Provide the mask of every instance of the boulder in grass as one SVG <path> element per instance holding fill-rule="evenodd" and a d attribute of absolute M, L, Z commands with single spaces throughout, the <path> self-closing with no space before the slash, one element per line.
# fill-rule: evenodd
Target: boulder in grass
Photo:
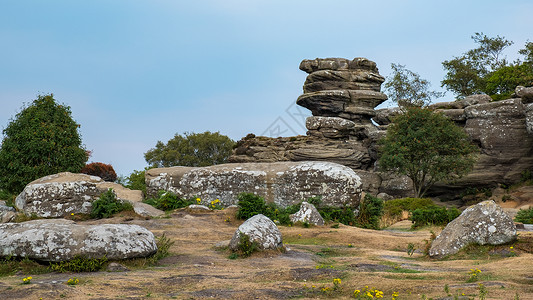
<path fill-rule="evenodd" d="M 150 256 L 157 251 L 157 247 L 154 235 L 148 230 L 138 225 L 116 224 L 90 225 L 77 225 L 73 221 L 61 219 L 52 220 L 42 219 L 18 223 L 10 223 L 0 224 L 0 256 L 24 257 L 41 261 L 58 262 L 70 260 L 77 256 L 88 258 L 101 258 L 105 257 L 110 260 L 117 260 Z"/>
<path fill-rule="evenodd" d="M 512 241 L 516 239 L 517 235 L 515 224 L 510 216 L 502 210 L 502 208 L 493 201 L 489 200 L 469 207 L 458 217 L 447 225 L 444 229 L 433 242 L 429 251 L 430 257 L 438 258 L 457 253 L 462 248 L 470 244 L 489 245 L 501 245 Z"/>
<path fill-rule="evenodd" d="M 314 205 L 310 203 L 306 202 L 302 202 L 301 206 L 299 211 L 289 216 L 292 223 L 296 223 L 298 222 L 321 226 L 324 225 L 324 220 Z"/>
<path fill-rule="evenodd" d="M 267 217 L 261 214 L 258 214 L 248 219 L 237 229 L 232 238 L 229 245 L 229 248 L 234 251 L 239 250 L 239 244 L 241 240 L 241 235 L 245 235 L 249 237 L 250 242 L 256 242 L 259 250 L 273 250 L 282 248 L 282 235 L 275 223 Z"/>

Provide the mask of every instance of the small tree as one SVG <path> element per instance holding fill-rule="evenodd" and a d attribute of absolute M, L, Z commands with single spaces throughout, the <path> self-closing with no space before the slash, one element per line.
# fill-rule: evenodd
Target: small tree
<path fill-rule="evenodd" d="M 23 108 L 2 132 L 4 136 L 0 150 L 0 188 L 16 193 L 20 192 L 26 184 L 38 178 L 55 173 L 67 171 L 78 173 L 84 166 L 88 158 L 87 152 L 81 145 L 81 140 L 78 130 L 80 126 L 72 119 L 70 108 L 63 104 L 58 104 L 51 94 L 38 97 L 32 104 Z"/>
<path fill-rule="evenodd" d="M 397 103 L 400 107 L 415 106 L 421 107 L 430 103 L 432 99 L 442 97 L 444 93 L 429 90 L 431 84 L 427 80 L 420 78 L 419 74 L 413 72 L 407 69 L 402 65 L 391 63 L 392 75 L 387 77 L 387 81 L 384 85 L 384 89 L 390 100 Z"/>
<path fill-rule="evenodd" d="M 155 167 L 188 166 L 199 167 L 225 163 L 232 152 L 235 142 L 228 137 L 217 132 L 213 133 L 207 131 L 203 133 L 185 133 L 184 136 L 177 134 L 165 144 L 160 141 L 157 142 L 156 147 L 151 149 L 145 153 L 145 159 L 149 165 Z"/>
<path fill-rule="evenodd" d="M 471 170 L 475 161 L 474 154 L 478 148 L 471 144 L 465 132 L 446 117 L 427 108 L 409 107 L 404 113 L 397 116 L 388 128 L 386 137 L 380 141 L 382 145 L 379 165 L 381 169 L 399 174 L 406 175 L 412 179 L 415 197 L 421 198 L 435 182 L 449 180 L 463 176 Z"/>

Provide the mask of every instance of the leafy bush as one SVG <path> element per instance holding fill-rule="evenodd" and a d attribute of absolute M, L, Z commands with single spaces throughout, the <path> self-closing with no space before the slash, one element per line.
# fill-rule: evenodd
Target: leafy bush
<path fill-rule="evenodd" d="M 253 243 L 250 239 L 249 236 L 241 232 L 240 233 L 240 239 L 238 245 L 238 250 L 241 254 L 242 257 L 249 257 L 254 252 L 258 250 L 258 246 L 257 242 L 253 241 Z"/>
<path fill-rule="evenodd" d="M 12 193 L 19 193 L 29 182 L 44 176 L 67 171 L 79 174 L 88 158 L 88 153 L 82 146 L 82 142 L 77 129 L 81 126 L 72 119 L 70 107 L 56 102 L 52 94 L 40 96 L 29 105 L 25 107 L 14 117 L 3 131 L 3 140 L 0 147 L 0 188 Z"/>
<path fill-rule="evenodd" d="M 139 190 L 143 191 L 143 194 L 146 195 L 146 191 L 145 172 L 146 170 L 141 171 L 135 170 L 126 178 L 126 183 L 124 186 L 130 189 L 135 190 Z"/>
<path fill-rule="evenodd" d="M 354 212 L 354 208 L 349 206 L 337 207 L 325 206 L 321 206 L 316 208 L 317 209 L 325 221 L 330 222 L 328 221 L 343 223 L 341 224 L 352 226 L 356 225 L 356 218 Z"/>
<path fill-rule="evenodd" d="M 515 221 L 520 222 L 526 224 L 533 224 L 533 208 L 528 208 L 530 209 L 520 209 L 515 217 Z"/>
<path fill-rule="evenodd" d="M 101 219 L 102 218 L 109 218 L 114 214 L 122 211 L 129 210 L 134 210 L 131 204 L 127 202 L 122 202 L 116 198 L 116 196 L 112 189 L 107 189 L 109 190 L 101 194 L 99 198 L 92 203 L 91 218 Z"/>
<path fill-rule="evenodd" d="M 98 162 L 92 162 L 94 163 L 87 164 L 81 171 L 81 173 L 97 176 L 104 180 L 105 181 L 112 182 L 116 181 L 117 177 L 117 175 L 113 168 L 110 164 L 106 164 Z"/>
<path fill-rule="evenodd" d="M 16 208 L 15 207 L 15 201 L 16 195 L 9 192 L 5 190 L 0 189 L 0 200 L 4 200 L 6 205 L 9 206 Z"/>
<path fill-rule="evenodd" d="M 416 209 L 422 208 L 426 208 L 431 207 L 435 205 L 431 199 L 427 198 L 402 198 L 400 199 L 395 199 L 384 202 L 384 214 L 391 217 L 397 216 L 401 215 L 402 211 L 408 211 L 410 212 Z"/>
<path fill-rule="evenodd" d="M 413 223 L 412 228 L 417 228 L 422 226 L 431 225 L 445 225 L 452 221 L 460 215 L 460 211 L 455 208 L 448 208 L 435 206 L 422 209 L 415 209 L 412 213 L 410 218 Z"/>
<path fill-rule="evenodd" d="M 357 223 L 359 227 L 373 229 L 380 229 L 380 219 L 383 214 L 383 200 L 379 198 L 372 196 L 368 193 L 360 203 L 359 209 L 359 213 L 357 217 Z"/>
<path fill-rule="evenodd" d="M 157 208 L 166 211 L 182 208 L 190 205 L 196 203 L 196 202 L 191 199 L 188 200 L 179 198 L 176 194 L 162 190 L 158 192 L 158 193 L 156 198 L 151 198 L 144 200 L 144 202 Z"/>
<path fill-rule="evenodd" d="M 50 263 L 49 270 L 62 273 L 71 272 L 79 273 L 82 272 L 95 272 L 100 270 L 104 267 L 108 260 L 105 256 L 102 258 L 86 258 L 82 256 L 75 256 L 73 259 L 56 263 Z"/>

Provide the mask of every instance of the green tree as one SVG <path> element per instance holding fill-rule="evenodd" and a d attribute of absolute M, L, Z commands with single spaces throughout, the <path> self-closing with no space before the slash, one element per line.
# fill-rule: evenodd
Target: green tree
<path fill-rule="evenodd" d="M 520 85 L 523 86 L 527 86 L 533 84 L 533 66 L 526 63 L 514 64 L 500 68 L 491 74 L 487 79 L 485 92 L 495 100 L 509 99 L 514 92 L 516 87 Z"/>
<path fill-rule="evenodd" d="M 381 169 L 399 174 L 406 175 L 412 179 L 415 197 L 421 198 L 436 181 L 445 181 L 461 177 L 471 170 L 475 161 L 474 153 L 478 150 L 470 141 L 465 132 L 442 114 L 434 112 L 426 108 L 410 107 L 396 117 L 388 128 L 387 134 L 381 141 L 379 165 Z"/>
<path fill-rule="evenodd" d="M 217 132 L 213 133 L 207 131 L 203 133 L 185 133 L 184 136 L 177 134 L 165 144 L 159 140 L 156 144 L 156 147 L 151 149 L 144 154 L 145 159 L 150 166 L 155 167 L 188 166 L 199 167 L 225 163 L 232 152 L 235 142 L 228 137 Z"/>
<path fill-rule="evenodd" d="M 430 86 L 430 82 L 424 79 L 420 78 L 419 74 L 413 72 L 405 68 L 406 67 L 403 65 L 391 63 L 392 74 L 387 77 L 387 81 L 384 85 L 385 92 L 390 100 L 397 103 L 400 107 L 415 106 L 421 107 L 430 103 L 432 99 L 442 97 L 444 93 L 429 90 Z"/>
<path fill-rule="evenodd" d="M 456 57 L 451 60 L 445 60 L 442 64 L 447 73 L 441 82 L 441 86 L 446 88 L 454 93 L 460 98 L 473 94 L 486 92 L 486 80 L 491 73 L 509 64 L 503 55 L 503 51 L 514 43 L 499 36 L 493 37 L 489 37 L 481 33 L 475 33 L 471 38 L 479 46 L 468 51 L 460 57 Z"/>
<path fill-rule="evenodd" d="M 72 119 L 70 107 L 56 102 L 52 94 L 48 95 L 41 95 L 29 105 L 23 108 L 8 125 L 3 131 L 4 136 L 0 150 L 0 188 L 15 193 L 22 191 L 26 184 L 38 178 L 55 173 L 67 171 L 78 173 L 84 166 L 88 158 L 87 152 L 82 146 L 81 138 L 78 132 L 79 125 Z"/>

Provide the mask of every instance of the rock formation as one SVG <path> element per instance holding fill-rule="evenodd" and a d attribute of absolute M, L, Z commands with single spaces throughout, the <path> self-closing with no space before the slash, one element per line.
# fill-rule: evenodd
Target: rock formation
<path fill-rule="evenodd" d="M 239 244 L 241 240 L 241 235 L 245 235 L 249 237 L 250 242 L 255 242 L 260 250 L 275 250 L 283 247 L 281 233 L 273 221 L 261 214 L 259 214 L 250 218 L 240 225 L 234 234 L 229 244 L 229 248 L 233 251 L 239 251 Z"/>
<path fill-rule="evenodd" d="M 490 200 L 479 203 L 468 208 L 458 217 L 447 225 L 432 243 L 429 253 L 430 257 L 442 257 L 456 253 L 462 248 L 470 244 L 488 245 L 498 245 L 507 243 L 516 239 L 517 235 L 515 224 L 511 218 L 494 201 Z"/>
<path fill-rule="evenodd" d="M 263 162 L 311 160 L 335 162 L 350 167 L 361 177 L 363 191 L 376 195 L 381 193 L 399 197 L 412 196 L 410 178 L 379 172 L 376 167 L 377 155 L 377 142 L 385 133 L 392 116 L 402 112 L 397 108 L 373 109 L 388 98 L 379 91 L 384 78 L 379 74 L 375 63 L 363 58 L 351 60 L 336 58 L 303 60 L 299 68 L 309 74 L 303 86 L 304 93 L 297 99 L 297 104 L 311 110 L 313 115 L 306 120 L 307 136 L 277 138 L 257 137 L 251 134 L 239 141 L 233 154 L 230 158 L 230 162 Z M 510 184 L 519 180 L 522 171 L 533 169 L 533 88 L 517 87 L 515 94 L 516 98 L 495 102 L 487 95 L 473 95 L 457 101 L 437 103 L 430 107 L 445 114 L 458 125 L 463 127 L 467 133 L 480 148 L 479 158 L 472 172 L 461 179 L 451 184 L 438 183 L 430 192 L 434 195 L 450 198 L 466 187 L 486 186 L 496 186 L 500 183 Z"/>
<path fill-rule="evenodd" d="M 237 196 L 244 192 L 253 193 L 262 197 L 268 202 L 273 202 L 283 207 L 295 204 L 310 197 L 321 196 L 324 204 L 332 206 L 355 205 L 359 203 L 361 188 L 361 180 L 353 170 L 345 166 L 333 163 L 323 162 L 277 162 L 273 163 L 256 163 L 224 164 L 206 167 L 176 167 L 151 169 L 146 171 L 147 194 L 154 195 L 161 190 L 170 191 L 182 198 L 199 197 L 204 205 L 216 199 L 225 207 L 238 203 Z"/>
<path fill-rule="evenodd" d="M 156 252 L 157 248 L 154 236 L 150 231 L 137 225 L 115 224 L 89 225 L 77 225 L 72 221 L 61 219 L 54 220 L 45 219 L 16 223 L 0 224 L 0 256 L 26 257 L 32 259 L 44 261 L 57 262 L 69 260 L 77 256 L 82 256 L 88 258 L 101 258 L 105 257 L 110 260 L 117 260 L 140 257 L 146 257 Z"/>
<path fill-rule="evenodd" d="M 28 215 L 34 214 L 40 217 L 62 217 L 66 215 L 82 213 L 87 214 L 91 212 L 92 205 L 92 201 L 96 200 L 101 194 L 111 188 L 113 189 L 118 199 L 130 202 L 134 208 L 135 212 L 143 216 L 157 217 L 165 213 L 147 204 L 142 203 L 143 197 L 141 191 L 132 190 L 125 188 L 121 185 L 108 182 L 104 182 L 100 177 L 83 174 L 77 174 L 65 172 L 43 177 L 34 181 L 29 183 L 21 193 L 17 197 L 15 201 L 16 207 Z"/>

